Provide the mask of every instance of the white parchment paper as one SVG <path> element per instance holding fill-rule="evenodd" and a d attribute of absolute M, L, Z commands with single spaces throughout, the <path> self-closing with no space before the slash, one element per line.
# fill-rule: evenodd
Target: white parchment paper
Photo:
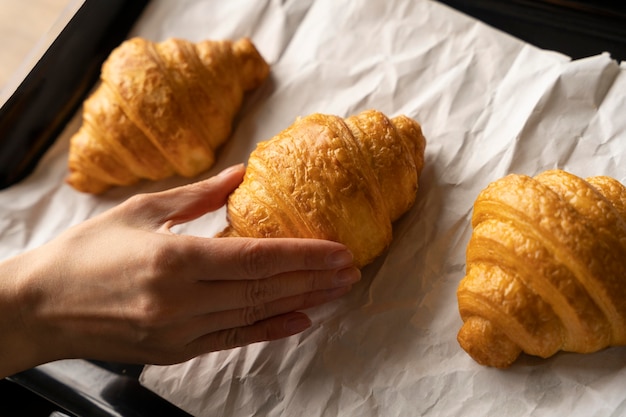
<path fill-rule="evenodd" d="M 269 139 L 300 116 L 318 112 L 347 116 L 373 107 L 391 116 L 404 113 L 420 122 L 428 141 L 425 165 L 415 206 L 394 225 L 394 241 L 387 252 L 363 270 L 363 279 L 346 298 L 310 311 L 314 328 L 288 339 L 208 354 L 177 366 L 148 366 L 140 378 L 143 385 L 196 416 L 555 416 L 616 416 L 626 413 L 626 351 L 619 347 L 588 355 L 561 353 L 547 360 L 522 355 L 512 368 L 502 371 L 479 366 L 455 342 L 461 323 L 454 294 L 465 269 L 465 248 L 471 232 L 469 221 L 474 198 L 490 182 L 512 172 L 532 175 L 557 166 L 581 176 L 608 175 L 626 183 L 626 69 L 605 54 L 574 61 L 559 53 L 540 50 L 433 1 L 241 0 L 217 1 L 182 1 L 152 0 L 133 33 L 158 41 L 173 36 L 192 40 L 249 37 L 272 66 L 271 80 L 247 97 L 230 141 L 222 148 L 217 164 L 204 178 L 233 163 L 244 162 L 258 141 Z M 64 184 L 69 136 L 79 127 L 78 115 L 41 163 L 36 172 L 20 184 L 0 192 L 0 257 L 4 258 L 47 241 L 68 227 L 116 204 L 135 193 L 166 189 L 189 181 L 178 178 L 111 191 L 100 198 L 77 193 Z M 226 225 L 222 209 L 182 227 L 181 232 L 210 237 Z"/>

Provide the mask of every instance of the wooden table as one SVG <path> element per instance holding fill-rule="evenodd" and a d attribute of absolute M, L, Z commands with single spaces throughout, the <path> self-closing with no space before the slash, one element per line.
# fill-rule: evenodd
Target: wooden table
<path fill-rule="evenodd" d="M 0 96 L 5 97 L 0 103 L 3 103 L 19 83 L 30 70 L 60 32 L 83 2 L 85 0 L 1 0 L 0 5 Z"/>

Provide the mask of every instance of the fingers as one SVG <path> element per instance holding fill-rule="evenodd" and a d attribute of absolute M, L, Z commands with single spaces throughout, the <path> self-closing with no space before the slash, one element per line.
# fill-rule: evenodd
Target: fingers
<path fill-rule="evenodd" d="M 161 228 L 164 224 L 166 228 L 193 220 L 209 212 L 216 210 L 225 204 L 230 193 L 241 183 L 245 170 L 245 166 L 242 164 L 233 166 L 206 180 L 175 188 L 162 192 L 136 195 L 121 205 L 119 209 L 129 212 L 131 219 L 149 220 L 149 225 L 156 229 Z"/>
<path fill-rule="evenodd" d="M 187 328 L 186 340 L 191 340 L 199 338 L 210 333 L 218 333 L 230 329 L 249 327 L 275 317 L 284 315 L 288 313 L 315 307 L 342 297 L 350 291 L 351 287 L 347 286 L 333 289 L 316 291 L 308 294 L 302 294 L 263 304 L 259 304 L 244 308 L 199 316 Z M 279 337 L 284 337 L 303 330 L 288 329 Z"/>
<path fill-rule="evenodd" d="M 202 315 L 215 312 L 246 308 L 253 310 L 273 301 L 287 299 L 294 296 L 305 297 L 309 294 L 320 291 L 344 288 L 354 284 L 360 280 L 361 274 L 357 268 L 350 267 L 339 270 L 323 271 L 293 272 L 285 273 L 266 279 L 237 281 L 233 280 L 216 282 L 210 281 L 197 282 L 190 290 L 185 302 L 193 315 Z M 304 303 L 300 303 L 292 309 L 307 308 Z"/>
<path fill-rule="evenodd" d="M 230 298 L 228 294 L 213 288 L 213 295 L 207 295 L 197 290 L 192 293 L 197 297 L 194 302 L 203 301 L 204 307 L 211 306 L 210 310 L 217 310 L 204 314 L 192 314 L 188 311 L 183 316 L 178 316 L 179 308 L 164 310 L 166 316 L 157 316 L 155 320 L 142 320 L 139 327 L 143 327 L 146 334 L 156 334 L 149 338 L 160 342 L 150 345 L 155 355 L 153 360 L 162 361 L 167 357 L 179 357 L 175 361 L 193 357 L 203 353 L 246 345 L 251 343 L 287 337 L 305 330 L 312 324 L 307 316 L 297 312 L 339 299 L 351 290 L 351 284 L 335 287 L 337 280 L 327 280 L 321 286 L 329 285 L 328 289 L 315 290 L 262 303 L 250 304 L 240 308 L 218 310 L 212 300 Z M 350 281 L 360 279 L 360 273 L 353 274 L 350 270 L 348 274 Z M 185 306 L 189 307 L 192 297 L 183 299 Z M 210 284 L 204 287 L 209 288 L 211 283 L 202 282 L 197 284 Z M 223 306 L 229 305 L 228 301 L 223 301 Z M 255 281 L 243 281 L 243 283 L 250 283 Z M 230 285 L 235 282 L 224 282 Z"/>
<path fill-rule="evenodd" d="M 317 306 L 345 295 L 361 277 L 360 271 L 352 265 L 352 258 L 343 245 L 334 242 L 299 239 L 207 239 L 173 235 L 161 236 L 162 240 L 173 242 L 190 242 L 191 247 L 198 248 L 209 240 L 213 251 L 220 249 L 224 241 L 233 245 L 231 250 L 245 250 L 246 244 L 241 248 L 236 242 L 254 241 L 262 246 L 267 243 L 276 252 L 283 251 L 287 267 L 273 268 L 265 271 L 288 270 L 265 278 L 254 278 L 246 273 L 244 279 L 236 279 L 229 275 L 238 270 L 227 261 L 221 268 L 215 265 L 206 266 L 207 259 L 216 259 L 215 254 L 204 252 L 204 259 L 184 256 L 185 262 L 165 262 L 175 278 L 165 289 L 170 289 L 161 299 L 168 305 L 179 305 L 175 308 L 155 309 L 166 312 L 166 327 L 175 329 L 177 340 L 184 344 L 186 350 L 193 349 L 192 356 L 209 351 L 225 349 L 260 341 L 285 337 L 303 330 L 310 325 L 300 321 L 301 327 L 280 320 L 297 311 Z M 177 243 L 171 251 L 179 250 L 187 245 Z M 161 253 L 158 258 L 164 259 L 165 255 Z M 223 270 L 230 271 L 225 276 Z M 197 279 L 188 279 L 193 275 Z"/>
<path fill-rule="evenodd" d="M 279 238 L 256 239 L 252 238 L 226 238 L 204 239 L 185 236 L 188 240 L 189 245 L 186 249 L 190 262 L 196 270 L 198 280 L 234 280 L 263 279 L 283 273 L 296 271 L 339 270 L 353 265 L 353 257 L 351 253 L 343 244 L 319 239 Z"/>
<path fill-rule="evenodd" d="M 244 346 L 258 342 L 275 340 L 293 335 L 302 332 L 311 326 L 311 321 L 304 313 L 296 312 L 286 314 L 270 318 L 248 326 L 233 328 L 212 333 L 202 336 L 188 344 L 187 348 L 189 356 L 196 356 L 204 353 Z"/>
<path fill-rule="evenodd" d="M 199 351 L 212 351 L 218 349 L 225 349 L 248 345 L 252 343 L 275 340 L 293 335 L 302 332 L 311 326 L 311 323 L 307 316 L 302 313 L 291 313 L 284 315 L 271 318 L 253 325 L 225 330 L 208 335 L 199 339 L 195 342 Z"/>

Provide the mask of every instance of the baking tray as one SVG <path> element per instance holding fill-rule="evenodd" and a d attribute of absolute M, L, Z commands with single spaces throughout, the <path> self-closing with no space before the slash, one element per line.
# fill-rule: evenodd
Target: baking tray
<path fill-rule="evenodd" d="M 138 378 L 143 367 L 139 365 L 131 365 L 81 360 L 62 360 L 37 367 L 12 376 L 7 379 L 34 393 L 74 416 L 105 417 L 151 417 L 155 416 L 190 417 L 188 414 L 151 391 L 140 385 Z"/>
<path fill-rule="evenodd" d="M 31 173 L 40 159 L 61 132 L 69 120 L 76 112 L 99 77 L 101 65 L 113 48 L 124 40 L 132 26 L 150 0 L 86 0 L 42 57 L 0 109 L 0 190 L 13 185 Z"/>
<path fill-rule="evenodd" d="M 9 187 L 27 176 L 79 108 L 82 102 L 97 80 L 101 64 L 112 49 L 122 41 L 147 4 L 149 0 L 86 0 L 84 4 L 15 92 L 0 110 L 0 188 Z M 626 14 L 623 5 L 607 2 L 510 0 L 505 2 L 493 0 L 440 0 L 447 4 L 539 47 L 560 51 L 576 59 L 608 51 L 617 60 L 626 60 Z M 8 379 L 50 401 L 73 415 L 106 416 L 141 416 L 166 415 L 175 417 L 188 415 L 139 384 L 138 378 L 143 366 L 79 360 L 53 362 L 15 375 Z"/>
<path fill-rule="evenodd" d="M 626 2 L 611 0 L 450 0 L 440 0 L 440 2 L 446 4 L 529 43 L 544 49 L 560 51 L 574 59 L 587 57 L 607 52 L 617 61 L 626 61 Z"/>

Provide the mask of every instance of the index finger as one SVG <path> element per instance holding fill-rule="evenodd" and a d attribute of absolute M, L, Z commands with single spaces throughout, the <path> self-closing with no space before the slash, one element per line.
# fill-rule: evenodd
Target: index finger
<path fill-rule="evenodd" d="M 318 239 L 284 238 L 262 238 L 225 237 L 209 239 L 196 238 L 196 244 L 192 251 L 196 270 L 200 273 L 199 280 L 232 280 L 261 279 L 288 272 L 296 271 L 333 270 L 344 268 L 353 265 L 353 255 L 345 245 L 335 242 Z"/>

